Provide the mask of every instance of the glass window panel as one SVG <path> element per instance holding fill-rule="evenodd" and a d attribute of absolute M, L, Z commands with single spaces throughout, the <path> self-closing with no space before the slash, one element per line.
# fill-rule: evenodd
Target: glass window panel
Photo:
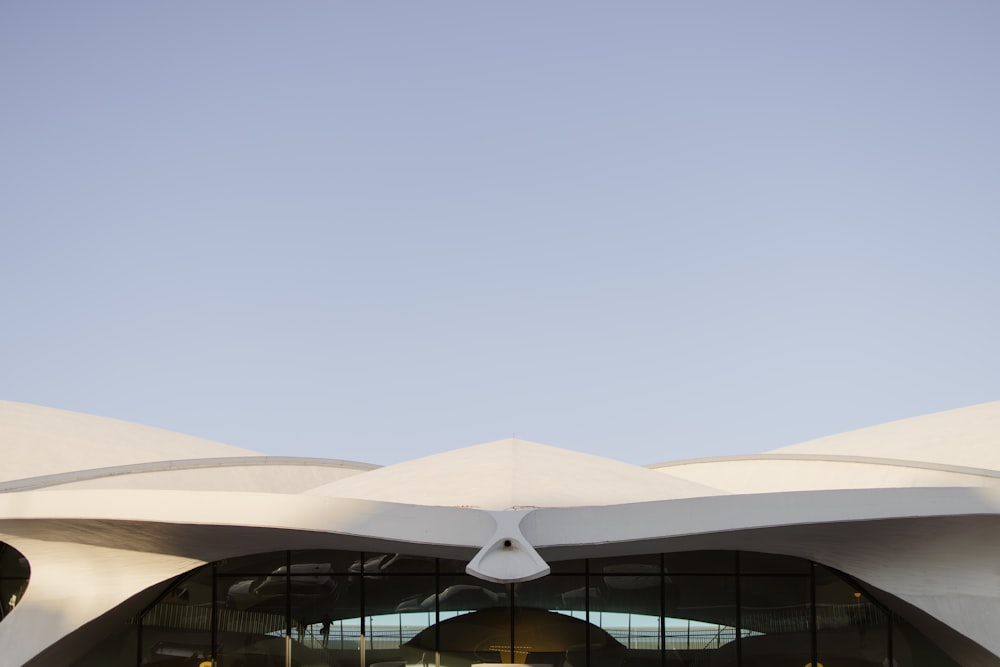
<path fill-rule="evenodd" d="M 381 615 L 409 611 L 415 612 L 433 610 L 435 588 L 434 583 L 436 577 L 423 575 L 398 575 L 394 576 L 372 575 L 364 575 L 364 600 L 366 616 Z"/>
<path fill-rule="evenodd" d="M 2 578 L 0 581 L 0 620 L 6 617 L 13 609 L 22 600 L 28 584 L 28 580 L 19 578 Z"/>
<path fill-rule="evenodd" d="M 389 576 L 397 574 L 434 574 L 436 558 L 429 557 L 390 553 L 365 553 L 363 570 L 366 577 L 381 576 Z M 360 563 L 351 567 L 351 572 L 361 572 Z"/>
<path fill-rule="evenodd" d="M 342 582 L 338 579 L 338 586 L 343 582 L 344 588 L 339 590 L 338 595 L 327 608 L 327 614 L 320 622 L 320 642 L 323 647 L 340 653 L 336 654 L 337 661 L 346 664 L 358 664 L 357 655 L 360 649 L 361 617 L 361 592 L 356 580 L 347 580 Z M 324 627 L 327 616 L 330 620 L 329 632 L 324 633 Z M 349 661 L 347 656 L 353 656 Z"/>
<path fill-rule="evenodd" d="M 513 585 L 515 605 L 514 616 L 513 650 L 508 636 L 501 644 L 500 655 L 502 662 L 522 662 L 559 667 L 585 667 L 588 644 L 591 649 L 592 661 L 595 651 L 603 650 L 615 644 L 614 640 L 606 641 L 605 633 L 594 627 L 589 627 L 586 620 L 587 592 L 586 577 L 579 575 L 551 575 L 545 578 Z"/>
<path fill-rule="evenodd" d="M 293 563 L 290 572 L 283 566 L 267 576 L 220 576 L 217 581 L 220 603 L 217 611 L 220 658 L 225 664 L 283 664 L 286 651 L 290 651 L 295 664 L 325 665 L 330 664 L 359 665 L 360 639 L 360 580 L 346 575 L 330 575 L 330 563 Z M 292 632 L 291 637 L 286 637 L 290 624 Z"/>
<path fill-rule="evenodd" d="M 609 574 L 645 574 L 651 572 L 659 572 L 661 568 L 661 558 L 659 554 L 640 555 L 594 559 L 589 560 L 589 571 L 592 575 L 600 573 Z"/>
<path fill-rule="evenodd" d="M 736 576 L 721 576 L 677 575 L 671 574 L 664 579 L 663 592 L 665 614 L 663 620 L 663 643 L 667 665 L 682 665 L 694 667 L 736 664 L 737 580 Z"/>
<path fill-rule="evenodd" d="M 898 615 L 893 615 L 893 661 L 895 665 L 910 667 L 959 667 L 959 664 L 949 657 L 914 627 Z"/>
<path fill-rule="evenodd" d="M 212 567 L 203 567 L 169 591 L 162 600 L 147 610 L 142 617 L 142 640 L 141 653 L 143 665 L 162 663 L 167 664 L 183 664 L 184 660 L 192 661 L 210 659 L 212 652 L 212 636 L 211 627 L 213 602 L 212 589 Z"/>
<path fill-rule="evenodd" d="M 888 615 L 859 589 L 842 579 L 832 571 L 822 566 L 815 566 L 817 645 L 817 656 L 820 663 L 828 665 L 848 664 L 854 667 L 881 667 L 887 663 L 889 652 Z"/>
<path fill-rule="evenodd" d="M 687 574 L 692 573 L 721 574 L 736 574 L 736 552 L 728 551 L 689 551 L 664 554 L 665 569 L 667 573 Z"/>
<path fill-rule="evenodd" d="M 360 666 L 361 608 L 361 595 L 359 578 L 340 575 L 333 576 L 293 574 L 290 578 L 291 590 L 290 607 L 293 631 L 293 640 L 290 645 L 293 664 L 324 665 L 341 665 L 347 667 Z"/>
<path fill-rule="evenodd" d="M 567 560 L 553 561 L 548 563 L 552 574 L 584 574 L 586 571 L 587 564 L 585 559 L 571 559 Z"/>
<path fill-rule="evenodd" d="M 639 666 L 660 667 L 660 646 L 661 578 L 657 555 L 655 570 L 651 563 L 636 563 L 636 559 L 606 559 L 591 561 L 591 573 L 589 580 L 590 621 L 595 627 L 590 630 L 588 643 L 591 649 L 591 666 L 619 665 L 623 661 Z M 570 655 L 569 660 L 574 667 L 582 667 L 583 662 Z M 632 574 L 610 574 L 624 571 Z"/>
<path fill-rule="evenodd" d="M 439 571 L 443 574 L 451 574 L 464 575 L 466 572 L 466 567 L 475 554 L 470 554 L 468 558 L 464 559 L 438 559 Z"/>
<path fill-rule="evenodd" d="M 575 611 L 583 612 L 586 608 L 585 587 L 585 578 L 581 575 L 551 575 L 546 577 L 527 582 L 518 583 L 513 585 L 514 604 L 518 607 L 528 607 L 541 609 Z"/>
<path fill-rule="evenodd" d="M 811 562 L 804 559 L 782 555 L 748 552 L 740 552 L 740 572 L 744 574 L 795 574 L 810 575 Z"/>
<path fill-rule="evenodd" d="M 324 550 L 300 550 L 290 552 L 292 565 L 316 563 L 324 563 L 329 564 L 331 574 L 345 574 L 357 572 L 362 553 L 354 551 Z"/>
<path fill-rule="evenodd" d="M 801 667 L 812 662 L 811 606 L 811 578 L 807 576 L 741 576 L 741 625 L 743 632 L 741 640 L 742 667 Z"/>
<path fill-rule="evenodd" d="M 466 575 L 449 575 L 440 577 L 440 592 L 436 595 L 438 608 L 442 619 L 476 610 L 499 607 L 508 608 L 508 585 L 483 580 Z"/>
<path fill-rule="evenodd" d="M 0 542 L 0 577 L 29 578 L 30 569 L 27 559 L 17 550 L 7 544 Z"/>
<path fill-rule="evenodd" d="M 268 621 L 267 624 L 283 631 L 286 627 L 285 620 L 288 599 L 284 571 L 265 575 L 219 576 L 217 581 L 219 600 L 219 609 L 236 619 L 243 612 L 260 615 L 268 615 L 280 620 Z"/>
<path fill-rule="evenodd" d="M 664 579 L 657 570 L 629 575 L 608 575 L 592 574 L 590 578 L 591 588 L 591 609 L 601 608 L 606 611 L 645 614 L 659 617 L 661 612 L 661 586 Z"/>
<path fill-rule="evenodd" d="M 473 664 L 506 662 L 510 660 L 511 612 L 509 607 L 497 606 L 460 614 L 455 614 L 446 618 L 442 616 L 440 623 L 428 631 L 438 642 L 441 664 L 447 667 L 468 667 Z M 426 660 L 433 664 L 434 652 L 428 652 Z"/>
<path fill-rule="evenodd" d="M 370 578 L 366 575 L 364 593 L 365 633 L 365 665 L 378 663 L 433 664 L 436 644 L 436 635 L 433 627 L 436 621 L 435 576 L 412 575 L 377 576 Z"/>
<path fill-rule="evenodd" d="M 485 581 L 464 575 L 460 576 L 441 576 L 441 590 L 437 597 L 440 613 L 440 621 L 435 630 L 443 664 L 452 667 L 487 662 L 501 662 L 499 647 L 509 645 L 510 627 L 509 586 Z M 433 663 L 433 653 L 427 656 Z"/>
<path fill-rule="evenodd" d="M 20 602 L 26 589 L 29 578 L 29 568 L 27 560 L 21 553 L 9 545 L 0 541 L 0 620 L 6 617 L 9 612 Z"/>
<path fill-rule="evenodd" d="M 286 551 L 271 552 L 223 560 L 217 563 L 217 572 L 221 575 L 240 574 L 269 575 L 278 569 L 286 566 L 288 556 Z"/>
<path fill-rule="evenodd" d="M 103 640 L 94 648 L 71 664 L 71 667 L 105 667 L 132 666 L 136 665 L 137 635 L 137 625 L 128 625 L 119 632 Z"/>
<path fill-rule="evenodd" d="M 219 576 L 216 582 L 217 599 L 216 608 L 217 635 L 219 659 L 222 664 L 251 664 L 255 661 L 276 660 L 284 657 L 287 628 L 287 600 L 284 571 L 274 574 L 265 575 Z"/>

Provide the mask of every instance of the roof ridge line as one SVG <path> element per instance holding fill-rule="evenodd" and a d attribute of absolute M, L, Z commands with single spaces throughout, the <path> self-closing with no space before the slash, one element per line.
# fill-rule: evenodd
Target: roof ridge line
<path fill-rule="evenodd" d="M 306 464 L 322 467 L 361 468 L 366 472 L 379 468 L 378 465 L 346 460 L 303 457 L 258 455 L 259 456 L 247 456 L 195 458 L 144 462 L 58 473 L 22 478 L 0 482 L 0 493 L 6 493 L 44 488 L 73 482 L 84 481 L 131 474 L 224 467 L 280 465 L 285 464 Z"/>
<path fill-rule="evenodd" d="M 897 459 L 886 457 L 871 457 L 852 455 L 826 454 L 793 454 L 763 453 L 761 454 L 705 457 L 651 464 L 643 466 L 651 470 L 701 463 L 762 460 L 819 461 L 846 463 L 863 463 L 899 467 L 923 469 L 972 475 L 983 477 L 1000 478 L 1000 470 L 905 459 Z"/>

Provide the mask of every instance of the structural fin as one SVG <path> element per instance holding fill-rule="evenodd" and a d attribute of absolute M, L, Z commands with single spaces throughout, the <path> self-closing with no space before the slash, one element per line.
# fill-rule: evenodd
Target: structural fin
<path fill-rule="evenodd" d="M 496 522 L 497 528 L 493 535 L 486 544 L 467 565 L 466 572 L 471 575 L 484 580 L 500 583 L 514 583 L 533 580 L 548 575 L 551 569 L 524 536 L 520 529 L 520 522 L 531 510 L 489 512 Z"/>

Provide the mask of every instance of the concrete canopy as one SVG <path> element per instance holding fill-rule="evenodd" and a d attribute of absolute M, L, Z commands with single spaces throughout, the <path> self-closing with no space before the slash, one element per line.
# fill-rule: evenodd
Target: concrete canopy
<path fill-rule="evenodd" d="M 1000 658 L 1000 641 L 993 626 L 1000 612 L 1000 430 L 1000 402 L 866 429 L 764 454 L 659 464 L 645 468 L 512 438 L 380 468 L 354 462 L 266 457 L 250 451 L 141 426 L 15 403 L 0 403 L 0 449 L 5 462 L 0 481 L 0 539 L 28 557 L 32 577 L 25 598 L 0 625 L 0 643 L 12 664 L 31 664 L 34 656 L 137 595 L 203 563 L 259 552 L 263 543 L 287 548 L 381 549 L 467 560 L 472 575 L 504 583 L 544 576 L 550 562 L 560 559 L 702 549 L 748 550 L 795 556 L 830 565 L 912 607 L 964 639 L 952 649 L 969 665 L 994 665 Z"/>
<path fill-rule="evenodd" d="M 511 438 L 456 450 L 388 466 L 310 490 L 308 494 L 385 501 L 410 504 L 473 508 L 498 511 L 550 507 L 600 506 L 652 500 L 664 500 L 724 494 L 720 489 L 678 478 L 672 478 L 630 464 L 517 439 Z"/>
<path fill-rule="evenodd" d="M 259 453 L 203 439 L 121 421 L 50 408 L 0 400 L 0 439 L 5 464 L 0 469 L 0 481 L 4 481 L 111 466 L 179 459 L 252 456 Z"/>
<path fill-rule="evenodd" d="M 774 450 L 773 453 L 852 456 L 922 462 L 942 465 L 1000 471 L 1000 401 L 895 421 Z"/>

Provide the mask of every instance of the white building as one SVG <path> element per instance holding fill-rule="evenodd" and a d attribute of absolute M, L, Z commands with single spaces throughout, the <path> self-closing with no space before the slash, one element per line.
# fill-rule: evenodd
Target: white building
<path fill-rule="evenodd" d="M 996 666 L 1000 661 L 1000 405 L 993 403 L 873 427 L 763 454 L 661 463 L 646 468 L 511 438 L 384 467 L 344 461 L 275 457 L 151 428 L 18 403 L 0 403 L 0 665 L 161 665 L 388 667 L 516 662 L 564 667 Z"/>

